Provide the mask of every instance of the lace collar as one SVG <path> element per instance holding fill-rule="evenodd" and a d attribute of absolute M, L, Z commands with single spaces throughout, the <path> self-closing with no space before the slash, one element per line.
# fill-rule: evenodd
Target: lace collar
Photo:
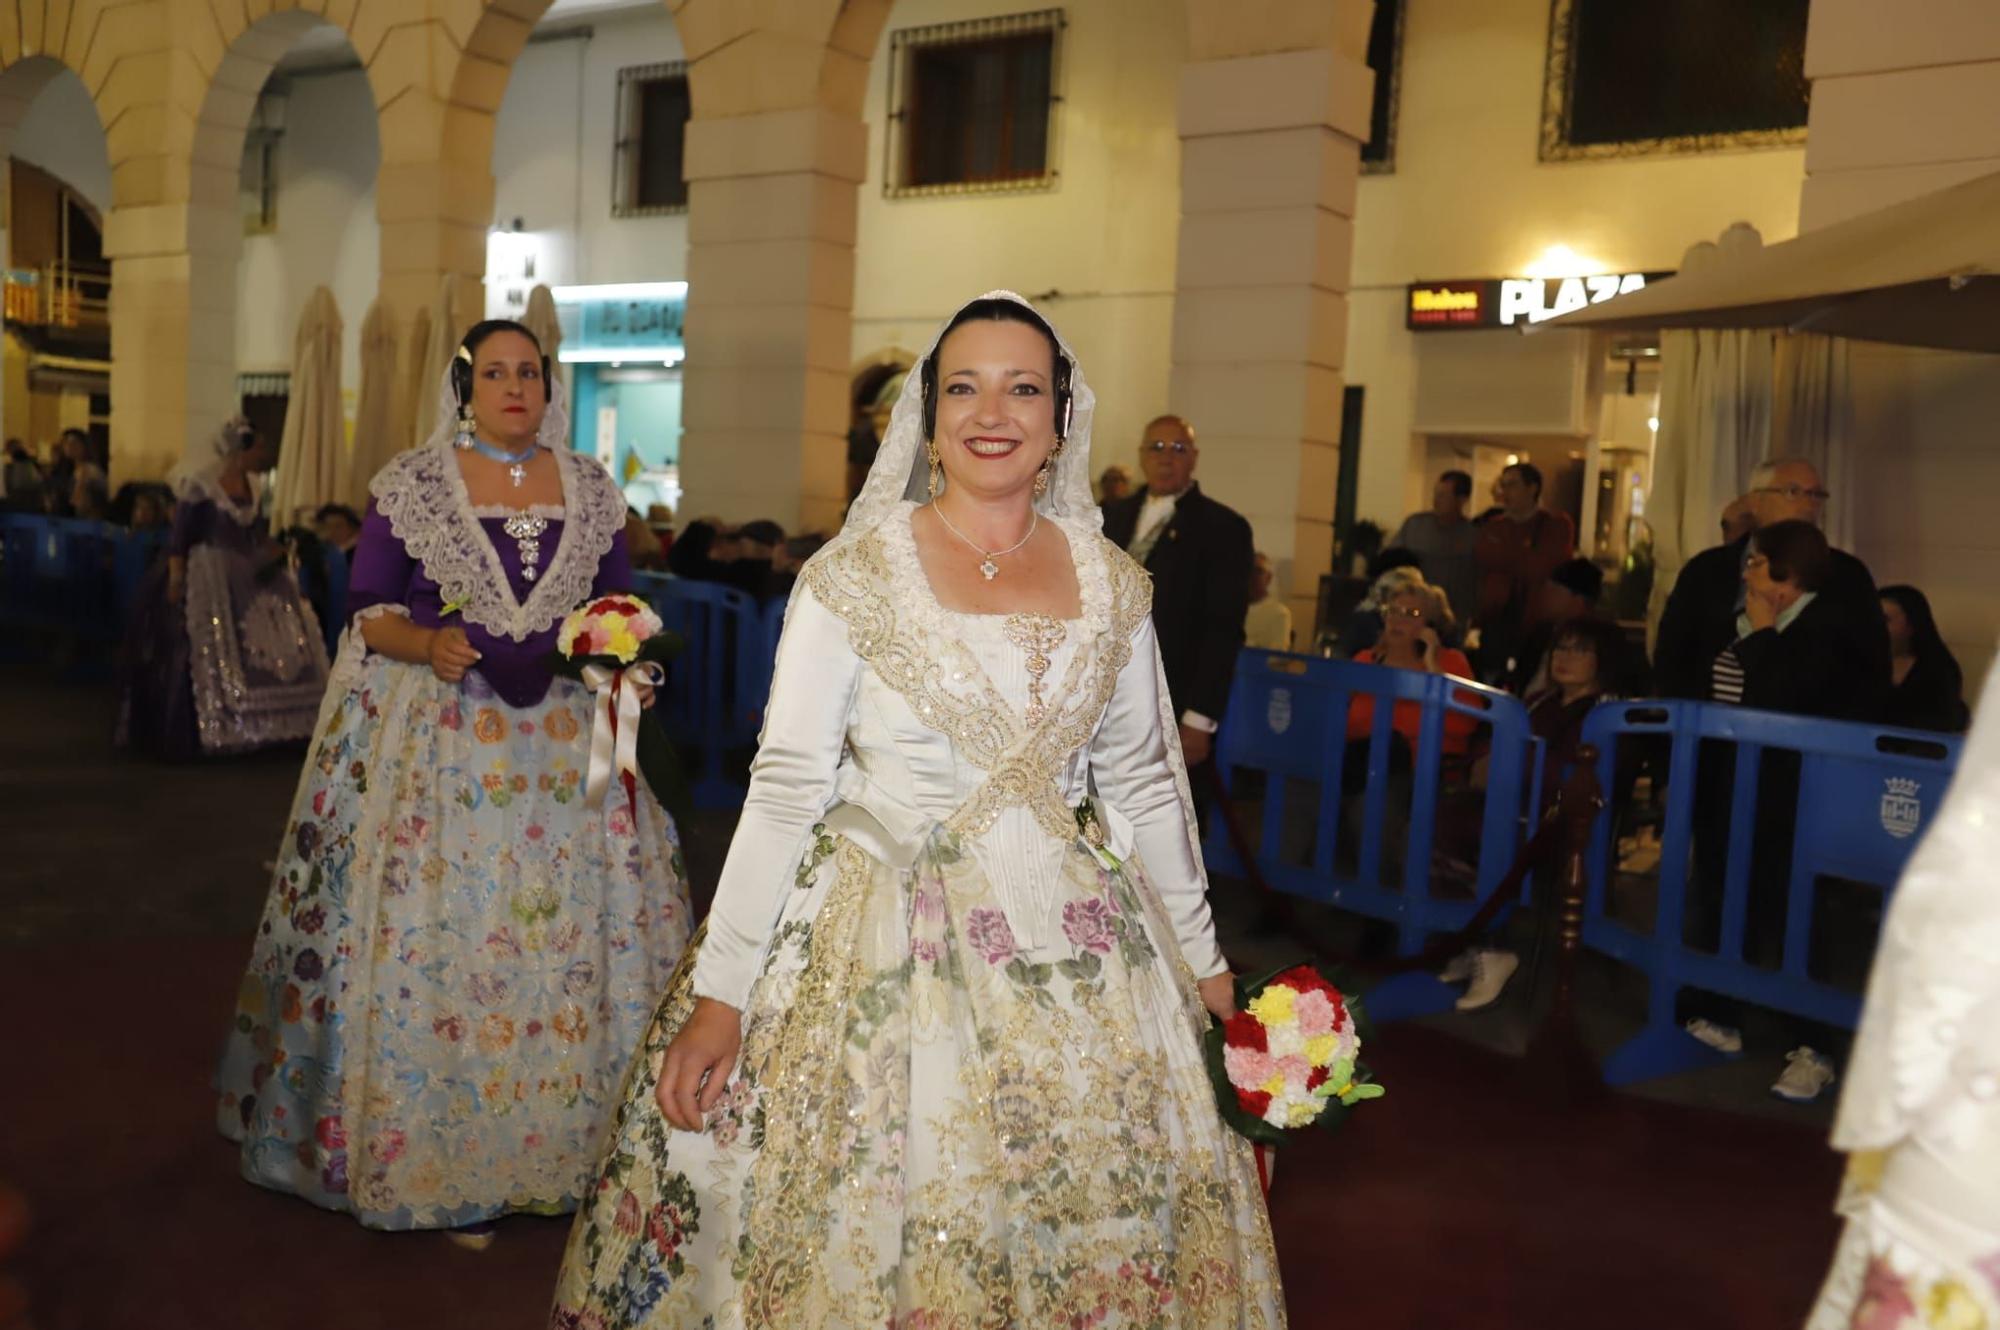
<path fill-rule="evenodd" d="M 434 445 L 403 452 L 379 473 L 369 488 L 378 508 L 408 552 L 440 587 L 445 603 L 462 602 L 464 620 L 518 642 L 546 629 L 590 595 L 602 559 L 624 527 L 625 509 L 621 495 L 602 467 L 566 448 L 552 449 L 563 488 L 566 519 L 552 560 L 522 603 L 516 599 L 499 554 L 481 526 L 450 446 Z"/>
<path fill-rule="evenodd" d="M 979 616 L 948 610 L 937 600 L 918 557 L 911 525 L 918 503 L 906 500 L 890 512 L 875 530 L 891 569 L 899 606 L 928 632 L 948 639 L 958 632 L 954 619 L 977 618 L 1006 619 L 1006 615 Z M 1072 621 L 1057 620 L 1093 638 L 1104 633 L 1111 627 L 1112 601 L 1109 573 L 1104 555 L 1105 539 L 1096 528 L 1046 513 L 1042 520 L 1056 524 L 1066 536 L 1077 578 L 1081 605 L 1080 619 Z"/>

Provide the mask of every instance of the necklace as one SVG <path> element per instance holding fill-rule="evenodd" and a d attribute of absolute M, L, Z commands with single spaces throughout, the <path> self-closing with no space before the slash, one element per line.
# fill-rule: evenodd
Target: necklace
<path fill-rule="evenodd" d="M 503 524 L 505 534 L 516 539 L 524 580 L 531 582 L 536 579 L 541 550 L 538 539 L 547 531 L 548 521 L 539 514 L 523 511 L 507 516 Z"/>
<path fill-rule="evenodd" d="M 1039 511 L 1031 509 L 1031 524 L 1026 534 L 1013 545 L 1001 550 L 988 551 L 969 538 L 954 525 L 937 504 L 932 503 L 932 509 L 950 532 L 983 556 L 983 560 L 978 569 L 986 580 L 992 581 L 1001 569 L 993 560 L 1018 551 L 1034 534 L 1039 522 Z"/>
<path fill-rule="evenodd" d="M 518 452 L 511 453 L 483 441 L 472 435 L 468 435 L 464 446 L 494 461 L 509 465 L 508 473 L 514 487 L 523 486 L 526 476 L 526 462 L 532 458 L 539 445 L 533 442 Z"/>

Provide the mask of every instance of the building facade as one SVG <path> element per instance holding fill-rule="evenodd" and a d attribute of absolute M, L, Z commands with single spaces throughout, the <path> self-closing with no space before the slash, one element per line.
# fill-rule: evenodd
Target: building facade
<path fill-rule="evenodd" d="M 1581 149 L 1562 142 L 1563 66 L 1579 0 L 1324 0 L 1083 0 L 1032 12 L 975 0 L 229 0 L 8 0 L 0 5 L 0 132 L 14 153 L 100 188 L 111 259 L 113 464 L 123 478 L 160 474 L 235 407 L 245 376 L 282 372 L 305 298 L 326 284 L 343 309 L 352 392 L 364 311 L 379 299 L 409 361 L 418 319 L 512 310 L 530 286 L 648 288 L 674 328 L 626 363 L 610 342 L 570 366 L 579 444 L 630 475 L 669 475 L 688 510 L 827 526 L 846 498 L 847 436 L 959 300 L 995 285 L 1024 291 L 1048 309 L 1082 356 L 1100 398 L 1094 462 L 1131 462 L 1142 423 L 1162 410 L 1186 413 L 1200 430 L 1205 487 L 1250 516 L 1305 624 L 1341 519 L 1394 527 L 1448 465 L 1487 479 L 1511 456 L 1541 461 L 1600 554 L 1622 550 L 1632 477 L 1643 496 L 1656 369 L 1645 348 L 1503 327 L 1439 330 L 1412 323 L 1413 287 L 1545 278 L 1538 300 L 1554 303 L 1566 276 L 1670 273 L 1687 247 L 1744 221 L 1775 242 L 1815 215 L 1860 205 L 1885 177 L 1865 152 L 1814 162 L 1799 132 Z M 1835 75 L 1861 87 L 1870 5 L 1816 0 L 1814 146 L 1881 117 L 1822 90 Z M 66 117 L 63 143 L 36 126 L 54 84 L 94 104 L 104 153 Z M 429 418 L 405 382 L 398 420 Z M 1915 188 L 1942 169 L 1917 164 L 1893 177 Z M 949 103 L 952 87 L 984 88 L 984 103 Z"/>

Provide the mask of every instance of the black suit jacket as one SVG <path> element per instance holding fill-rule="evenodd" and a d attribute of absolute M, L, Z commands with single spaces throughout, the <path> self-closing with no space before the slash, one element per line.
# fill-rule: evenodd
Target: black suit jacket
<path fill-rule="evenodd" d="M 1191 710 L 1219 723 L 1223 719 L 1237 655 L 1242 646 L 1255 547 L 1249 523 L 1235 511 L 1205 496 L 1195 484 L 1180 499 L 1145 564 L 1154 584 L 1152 615 L 1176 717 Z M 1104 507 L 1104 534 L 1122 549 L 1130 546 L 1146 496 L 1143 490 Z"/>
<path fill-rule="evenodd" d="M 1864 563 L 1843 551 L 1833 550 L 1825 586 L 1783 634 L 1768 630 L 1751 634 L 1738 653 L 1746 672 L 1744 704 L 1762 709 L 1863 721 L 1881 719 L 1889 682 L 1889 645 L 1875 585 Z M 1737 598 L 1747 538 L 1702 552 L 1682 568 L 1660 622 L 1653 663 L 1660 695 L 1705 700 L 1711 696 L 1713 661 L 1737 636 Z"/>

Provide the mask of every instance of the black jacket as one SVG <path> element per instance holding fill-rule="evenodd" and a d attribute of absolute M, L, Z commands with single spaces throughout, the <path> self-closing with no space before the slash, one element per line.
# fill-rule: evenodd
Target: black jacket
<path fill-rule="evenodd" d="M 1865 565 L 1846 552 L 1834 549 L 1825 584 L 1813 601 L 1782 634 L 1768 629 L 1748 635 L 1737 651 L 1746 673 L 1744 705 L 1762 709 L 1851 720 L 1880 721 L 1890 679 L 1888 638 L 1874 582 Z M 1747 538 L 1702 552 L 1683 568 L 1662 614 L 1653 665 L 1660 695 L 1705 700 L 1711 696 L 1714 658 L 1737 639 L 1737 600 Z"/>
<path fill-rule="evenodd" d="M 1237 655 L 1242 646 L 1254 552 L 1251 527 L 1237 512 L 1203 495 L 1197 484 L 1182 495 L 1145 564 L 1154 584 L 1152 615 L 1176 717 L 1191 710 L 1219 723 L 1223 718 Z M 1104 534 L 1122 549 L 1130 546 L 1146 496 L 1143 490 L 1104 506 Z"/>

